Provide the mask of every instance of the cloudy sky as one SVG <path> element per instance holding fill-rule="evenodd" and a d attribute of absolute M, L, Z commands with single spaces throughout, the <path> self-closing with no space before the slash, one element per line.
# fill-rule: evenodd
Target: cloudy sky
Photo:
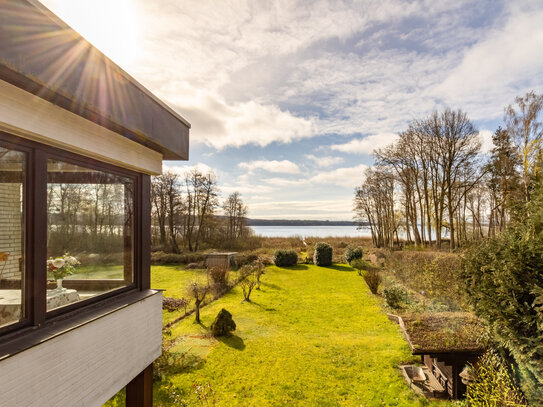
<path fill-rule="evenodd" d="M 196 165 L 214 168 L 223 196 L 238 190 L 249 207 L 251 218 L 351 219 L 353 188 L 362 182 L 362 171 L 372 163 L 371 150 L 390 143 L 410 120 L 423 117 L 434 109 L 463 108 L 478 127 L 487 149 L 491 133 L 502 123 L 504 107 L 529 90 L 543 91 L 543 1 L 371 1 L 308 1 L 70 0 L 41 0 L 44 4 L 192 123 L 190 162 L 168 162 L 164 165 L 176 169 Z"/>

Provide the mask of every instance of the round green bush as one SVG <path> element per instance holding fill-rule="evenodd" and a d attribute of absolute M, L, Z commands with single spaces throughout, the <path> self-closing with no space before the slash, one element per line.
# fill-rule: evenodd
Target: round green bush
<path fill-rule="evenodd" d="M 383 290 L 383 295 L 385 300 L 388 306 L 394 309 L 398 309 L 402 307 L 403 304 L 407 303 L 408 294 L 406 290 L 399 286 L 393 286 Z"/>
<path fill-rule="evenodd" d="M 352 261 L 356 259 L 362 259 L 363 255 L 363 252 L 362 247 L 357 247 L 355 248 L 351 247 L 347 247 L 346 251 L 345 252 L 345 258 L 347 262 L 347 263 L 351 264 Z"/>
<path fill-rule="evenodd" d="M 285 267 L 294 266 L 297 264 L 298 258 L 297 252 L 293 250 L 276 250 L 273 257 L 274 264 L 279 267 Z"/>
<path fill-rule="evenodd" d="M 314 264 L 318 266 L 329 266 L 332 264 L 332 260 L 333 250 L 332 248 L 328 243 L 320 242 L 315 245 L 314 254 Z"/>

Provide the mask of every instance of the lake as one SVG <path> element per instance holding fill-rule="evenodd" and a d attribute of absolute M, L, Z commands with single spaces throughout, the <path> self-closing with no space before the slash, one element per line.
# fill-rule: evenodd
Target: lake
<path fill-rule="evenodd" d="M 358 230 L 356 226 L 251 226 L 256 235 L 260 235 L 266 237 L 291 237 L 295 236 L 306 237 L 371 237 L 371 233 L 368 227 Z"/>

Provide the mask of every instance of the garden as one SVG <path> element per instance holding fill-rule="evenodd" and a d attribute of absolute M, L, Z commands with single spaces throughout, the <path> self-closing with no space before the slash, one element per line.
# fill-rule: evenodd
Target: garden
<path fill-rule="evenodd" d="M 183 264 L 164 264 L 162 253 L 153 257 L 152 287 L 164 289 L 163 316 L 163 353 L 154 365 L 154 399 L 157 406 L 286 405 L 358 406 L 364 405 L 417 406 L 478 406 L 478 400 L 484 400 L 491 390 L 497 393 L 492 397 L 518 407 L 527 405 L 512 371 L 501 355 L 486 350 L 493 347 L 487 326 L 473 314 L 465 286 L 461 282 L 464 268 L 459 254 L 427 249 L 405 247 L 401 250 L 372 249 L 365 241 L 326 239 L 327 243 L 319 241 L 290 239 L 282 241 L 281 249 L 241 252 L 236 267 L 205 267 L 205 254 L 190 254 Z M 415 381 L 405 373 L 420 366 L 427 378 L 423 385 L 433 392 L 418 391 L 422 384 Z M 124 395 L 121 391 L 105 405 L 110 407 L 124 405 Z M 449 401 L 441 399 L 462 398 L 466 391 L 468 385 L 467 400 Z M 452 376 L 445 373 L 452 365 L 458 370 Z"/>
<path fill-rule="evenodd" d="M 186 318 L 172 327 L 165 336 L 166 354 L 172 365 L 157 366 L 162 376 L 154 385 L 157 405 L 257 405 L 261 406 L 282 405 L 381 405 L 400 406 L 427 405 L 425 400 L 416 398 L 404 382 L 397 368 L 400 363 L 408 362 L 412 357 L 398 327 L 391 323 L 381 311 L 378 298 L 372 296 L 364 282 L 353 269 L 346 265 L 333 265 L 329 267 L 318 267 L 314 265 L 299 265 L 287 268 L 268 266 L 260 290 L 255 290 L 249 301 L 243 301 L 242 289 L 236 286 L 224 296 L 202 309 L 201 323 L 195 323 L 194 318 Z M 232 335 L 216 339 L 209 334 L 209 327 L 218 312 L 224 308 L 232 313 L 237 328 Z"/>

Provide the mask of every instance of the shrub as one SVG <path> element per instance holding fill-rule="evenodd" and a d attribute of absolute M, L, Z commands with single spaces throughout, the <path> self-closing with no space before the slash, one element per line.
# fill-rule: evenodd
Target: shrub
<path fill-rule="evenodd" d="M 257 278 L 256 280 L 255 270 L 253 266 L 248 265 L 241 268 L 240 271 L 240 276 L 241 274 L 240 280 L 238 284 L 241 287 L 244 298 L 244 301 L 250 302 L 250 296 L 254 288 L 257 284 Z"/>
<path fill-rule="evenodd" d="M 517 407 L 528 406 L 521 393 L 512 380 L 508 370 L 500 357 L 496 354 L 489 351 L 483 355 L 475 366 L 469 369 L 472 380 L 468 385 L 466 396 L 466 404 L 469 407 L 490 406 L 508 406 Z M 490 405 L 488 401 L 492 401 Z"/>
<path fill-rule="evenodd" d="M 187 291 L 189 296 L 195 300 L 195 318 L 196 322 L 200 322 L 200 307 L 205 298 L 209 292 L 211 288 L 209 285 L 205 285 L 198 282 L 191 282 L 188 287 Z"/>
<path fill-rule="evenodd" d="M 259 259 L 259 255 L 255 253 L 251 253 L 247 254 L 239 255 L 237 257 L 237 263 L 239 267 L 250 264 L 258 260 Z"/>
<path fill-rule="evenodd" d="M 379 285 L 381 284 L 382 279 L 380 274 L 376 271 L 367 271 L 363 276 L 372 294 L 377 294 L 378 292 Z"/>
<path fill-rule="evenodd" d="M 214 297 L 217 298 L 223 293 L 225 292 L 228 287 L 228 280 L 229 268 L 219 266 L 215 266 L 208 268 L 207 273 L 210 284 Z"/>
<path fill-rule="evenodd" d="M 349 265 L 352 261 L 356 259 L 362 259 L 363 253 L 362 247 L 357 247 L 355 248 L 349 247 L 345 250 L 345 259 Z"/>
<path fill-rule="evenodd" d="M 214 337 L 227 335 L 236 329 L 236 325 L 232 318 L 232 316 L 230 312 L 223 308 L 218 314 L 215 319 L 212 323 L 210 327 L 212 333 Z"/>
<path fill-rule="evenodd" d="M 279 267 L 284 267 L 293 266 L 297 264 L 298 258 L 296 251 L 292 250 L 275 250 L 273 258 L 274 264 Z"/>
<path fill-rule="evenodd" d="M 168 311 L 168 312 L 172 312 L 177 310 L 183 307 L 186 314 L 186 309 L 189 304 L 188 300 L 184 298 L 177 299 L 168 297 L 164 297 L 163 300 L 163 304 L 162 308 Z"/>
<path fill-rule="evenodd" d="M 314 255 L 313 260 L 315 265 L 320 266 L 330 266 L 332 263 L 333 249 L 328 243 L 320 242 L 315 245 L 314 251 Z"/>
<path fill-rule="evenodd" d="M 208 268 L 207 272 L 212 284 L 217 285 L 223 287 L 227 287 L 228 277 L 229 272 L 228 268 L 219 266 L 215 266 L 213 267 Z"/>
<path fill-rule="evenodd" d="M 190 270 L 203 269 L 204 267 L 202 263 L 190 263 L 185 266 L 185 270 Z"/>
<path fill-rule="evenodd" d="M 355 259 L 351 262 L 350 266 L 358 270 L 357 271 L 359 276 L 363 276 L 365 270 L 366 271 L 375 271 L 375 272 L 379 271 L 379 268 L 370 263 L 365 261 L 362 259 Z"/>
<path fill-rule="evenodd" d="M 261 283 L 261 276 L 266 273 L 265 272 L 265 267 L 262 257 L 261 259 L 260 257 L 251 264 L 253 268 L 256 281 L 256 289 L 260 291 Z"/>
<path fill-rule="evenodd" d="M 353 268 L 357 269 L 358 275 L 361 276 L 363 275 L 363 270 L 365 270 L 367 269 L 366 265 L 367 266 L 366 262 L 361 259 L 354 259 L 350 264 Z"/>
<path fill-rule="evenodd" d="M 496 238 L 484 241 L 467 252 L 463 266 L 463 281 L 476 314 L 487 322 L 496 340 L 510 351 L 520 369 L 522 389 L 532 405 L 543 405 L 543 365 L 540 352 L 543 347 L 543 275 L 541 271 L 543 267 L 543 202 L 537 199 L 530 212 L 521 223 L 512 226 Z"/>
<path fill-rule="evenodd" d="M 198 263 L 204 261 L 204 256 L 200 254 L 183 254 L 165 253 L 161 251 L 157 252 L 151 252 L 151 264 L 179 264 Z"/>
<path fill-rule="evenodd" d="M 407 303 L 408 296 L 407 291 L 400 286 L 396 285 L 383 290 L 383 295 L 388 306 L 394 309 L 398 309 L 402 307 L 402 304 Z"/>

